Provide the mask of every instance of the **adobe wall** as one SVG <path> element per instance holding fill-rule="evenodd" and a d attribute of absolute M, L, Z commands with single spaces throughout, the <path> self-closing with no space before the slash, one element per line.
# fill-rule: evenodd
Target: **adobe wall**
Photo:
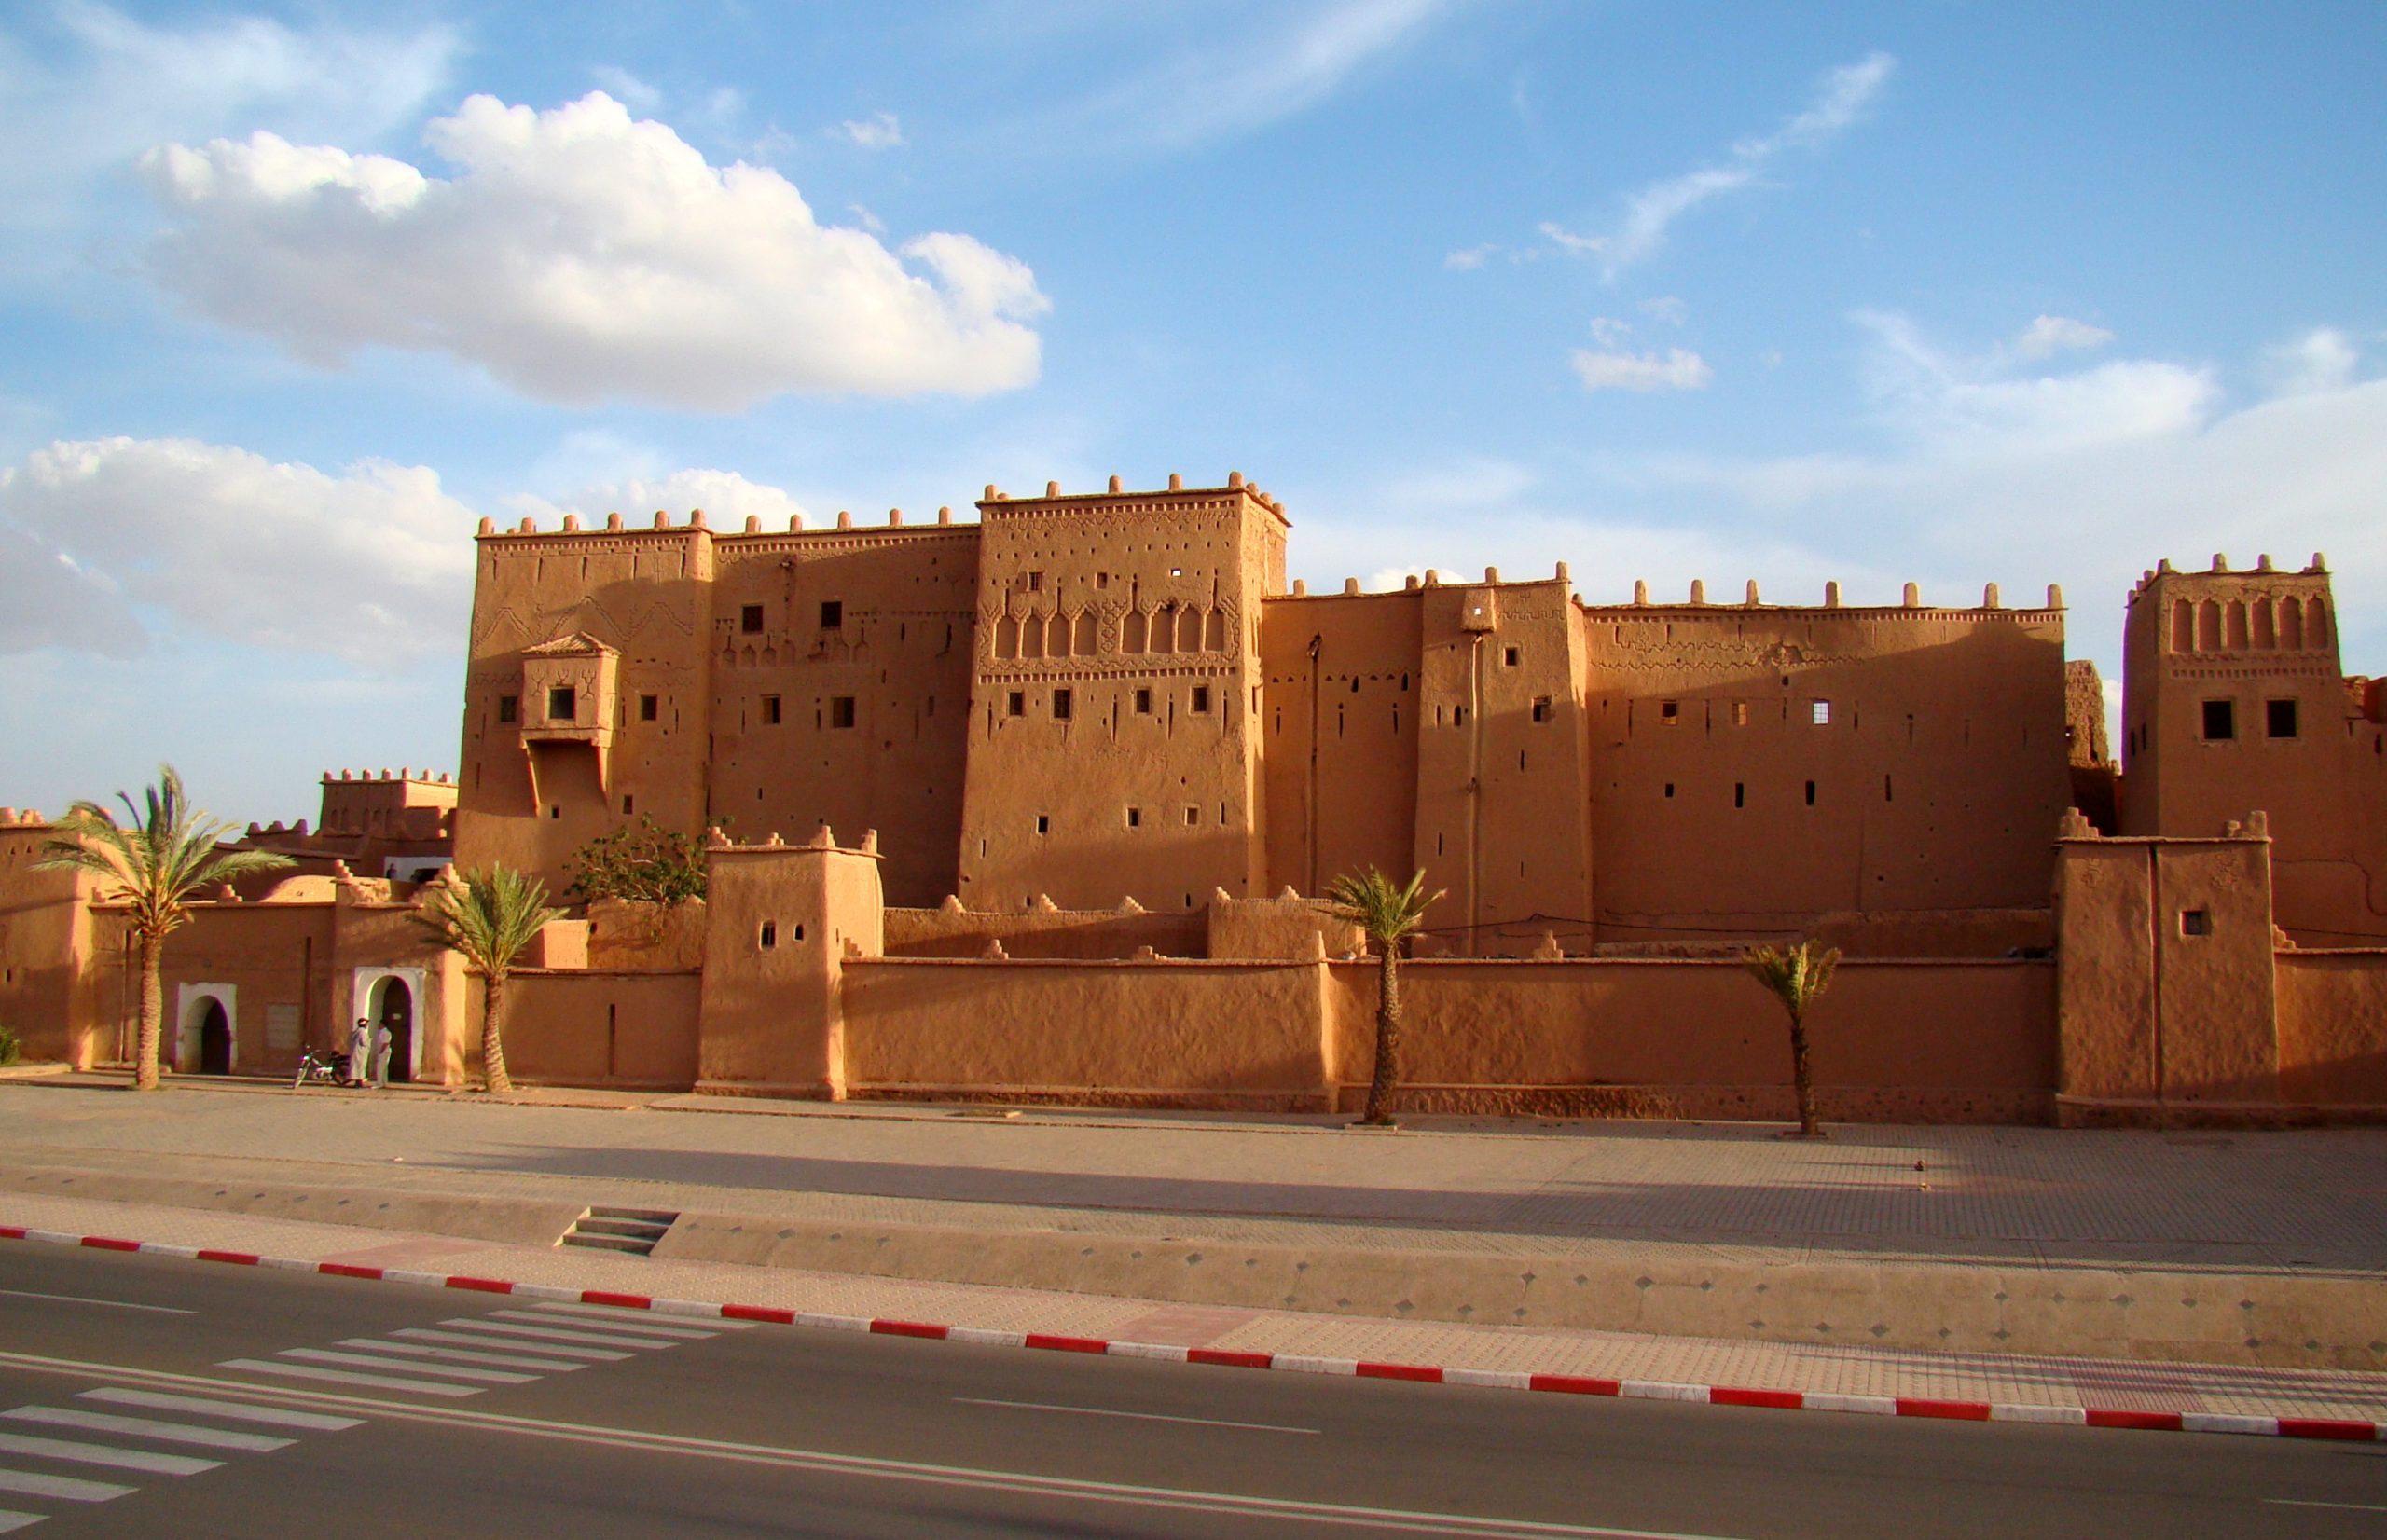
<path fill-rule="evenodd" d="M 974 526 L 890 524 L 882 527 L 717 536 L 711 597 L 713 694 L 706 817 L 744 843 L 805 837 L 817 823 L 877 830 L 890 902 L 929 905 L 957 889 L 982 534 Z"/>
<path fill-rule="evenodd" d="M 1163 956 L 1195 957 L 1217 955 L 1207 950 L 1207 914 L 1149 913 L 1138 906 L 1102 910 L 1062 910 L 1046 901 L 1016 912 L 992 913 L 967 910 L 952 898 L 937 909 L 890 908 L 886 911 L 884 928 L 886 956 L 919 957 L 979 957 L 996 942 L 1009 956 L 1089 960 L 1127 959 L 1148 947 Z"/>
<path fill-rule="evenodd" d="M 1340 875 L 1373 867 L 1404 880 L 1414 868 L 1420 727 L 1419 684 L 1424 604 L 1420 590 L 1361 596 L 1353 578 L 1343 595 L 1271 598 L 1262 607 L 1261 635 L 1263 720 L 1261 725 L 1267 818 L 1264 846 L 1268 887 L 1320 895 Z"/>
<path fill-rule="evenodd" d="M 708 912 L 704 899 L 693 899 L 670 907 L 642 901 L 607 899 L 587 905 L 587 967 L 598 971 L 647 972 L 694 972 L 702 968 Z"/>
<path fill-rule="evenodd" d="M 1635 606 L 1584 610 L 1600 940 L 1728 937 L 1801 932 L 1823 911 L 1935 911 L 2033 907 L 2045 901 L 2052 869 L 2044 835 L 2069 802 L 2061 597 L 2044 610 L 1779 609 L 1751 605 Z"/>
<path fill-rule="evenodd" d="M 1781 1119 L 1793 1116 L 1787 1021 L 1778 1004 L 1737 962 L 1677 960 L 1456 961 L 1415 962 L 1403 968 L 1402 1106 L 1442 1111 Z M 2055 1071 L 2054 968 L 2045 961 L 1884 961 L 1848 959 L 1809 1023 L 1820 1101 L 1827 1118 L 1856 1121 L 2035 1122 L 2047 1120 Z M 1359 1107 L 1373 1065 L 1374 965 L 1333 964 L 1345 1007 L 1336 1017 L 1343 1105 Z"/>
<path fill-rule="evenodd" d="M 1337 957 L 1365 951 L 1365 940 L 1358 926 L 1330 914 L 1318 901 L 1300 897 L 1289 887 L 1276 899 L 1242 901 L 1214 893 L 1207 913 L 1207 956 L 1215 959 L 1308 960 L 1321 954 Z"/>
<path fill-rule="evenodd" d="M 1125 493 L 1114 481 L 1109 493 L 1012 499 L 991 488 L 980 505 L 978 618 L 958 896 L 978 910 L 1004 910 L 1044 893 L 1065 907 L 1105 908 L 1133 895 L 1151 909 L 1194 914 L 1214 887 L 1247 896 L 1262 887 L 1263 790 L 1260 771 L 1260 615 L 1263 595 L 1281 589 L 1285 523 L 1281 511 L 1235 474 L 1224 488 Z"/>
<path fill-rule="evenodd" d="M 706 951 L 698 1010 L 698 1089 L 711 1093 L 835 1099 L 845 1094 L 845 1016 L 841 982 L 849 956 L 876 956 L 883 952 L 883 907 L 875 835 L 866 835 L 859 848 L 840 848 L 824 824 L 806 845 L 732 846 L 717 835 L 709 851 Z"/>
<path fill-rule="evenodd" d="M 713 621 L 709 591 L 714 563 L 711 536 L 695 514 L 687 526 L 672 526 L 659 515 L 655 529 L 585 530 L 571 517 L 559 532 L 499 532 L 486 520 L 478 539 L 455 819 L 457 862 L 468 871 L 501 862 L 538 874 L 559 892 L 569 880 L 568 859 L 588 841 L 641 813 L 682 832 L 704 828 Z M 551 722 L 524 653 L 577 635 L 613 652 L 609 698 L 600 719 L 584 693 L 574 722 Z"/>
<path fill-rule="evenodd" d="M 2320 1107 L 2358 1107 L 2387 1113 L 2387 950 L 2368 949 L 2319 952 L 2282 951 L 2277 956 L 2279 1083 L 2282 1100 L 2292 1106 Z"/>
<path fill-rule="evenodd" d="M 509 1073 L 517 1082 L 684 1092 L 697 1080 L 700 977 L 696 971 L 521 971 L 509 976 L 504 1046 Z M 467 1073 L 477 1073 L 480 985 L 476 978 L 472 991 Z"/>
<path fill-rule="evenodd" d="M 82 1069 L 116 1054 L 115 1033 L 102 1018 L 102 979 L 110 959 L 91 924 L 87 901 L 98 887 L 97 879 L 74 872 L 34 870 L 55 829 L 38 813 L 0 807 L 0 1021 L 19 1034 L 24 1059 L 69 1063 Z"/>
<path fill-rule="evenodd" d="M 2146 574 L 2132 594 L 2125 627 L 2124 763 L 2120 832 L 2138 836 L 2195 836 L 2257 807 L 2270 815 L 2277 921 L 2299 944 L 2330 948 L 2387 938 L 2387 727 L 2370 712 L 2363 681 L 2341 678 L 2333 600 L 2326 568 L 2318 557 L 2301 571 L 2275 571 L 2267 557 L 2252 571 L 2233 571 L 2218 557 L 2208 572 L 2181 572 L 2165 563 Z"/>
<path fill-rule="evenodd" d="M 1258 1110 L 1324 1110 L 1330 1102 L 1321 1041 L 1320 969 L 1318 965 L 1187 962 L 1000 962 L 888 958 L 849 962 L 846 969 L 847 1093 L 851 1097 L 1067 1103 L 1070 1105 L 1230 1107 Z"/>

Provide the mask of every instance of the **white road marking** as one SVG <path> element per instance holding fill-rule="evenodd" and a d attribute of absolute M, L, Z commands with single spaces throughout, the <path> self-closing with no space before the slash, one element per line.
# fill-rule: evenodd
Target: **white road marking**
<path fill-rule="evenodd" d="M 2273 1498 L 2267 1498 L 2266 1502 L 2274 1505 L 2387 1513 L 2387 1505 Z"/>
<path fill-rule="evenodd" d="M 504 1310 L 492 1313 L 497 1317 L 536 1321 L 551 1325 L 601 1325 L 607 1327 L 684 1340 L 706 1340 L 721 1334 L 712 1327 L 696 1327 L 655 1318 L 650 1312 L 547 1303 L 530 1311 Z"/>
<path fill-rule="evenodd" d="M 957 1403 L 997 1408 L 1149 1421 L 1301 1435 L 1320 1435 L 1321 1429 L 1092 1408 L 972 1397 L 954 1397 Z"/>
<path fill-rule="evenodd" d="M 581 1362 L 559 1359 L 545 1359 L 449 1347 L 436 1347 L 371 1339 L 345 1339 L 336 1345 L 371 1350 L 381 1353 L 504 1368 L 530 1368 L 543 1373 L 577 1371 L 589 1366 Z"/>
<path fill-rule="evenodd" d="M 653 1310 L 569 1301 L 550 1301 L 540 1304 L 537 1309 L 630 1323 L 642 1321 L 699 1327 L 707 1331 L 739 1331 L 752 1329 L 755 1322 L 656 1309 Z"/>
<path fill-rule="evenodd" d="M 559 1318 L 531 1310 L 496 1310 L 480 1318 L 490 1322 L 526 1323 L 524 1329 L 562 1331 L 575 1337 L 586 1335 L 600 1341 L 617 1339 L 651 1348 L 668 1347 L 687 1337 L 706 1337 L 712 1334 L 701 1331 L 688 1332 L 676 1327 Z"/>
<path fill-rule="evenodd" d="M 423 1327 L 404 1327 L 390 1332 L 393 1337 L 480 1348 L 501 1346 L 518 1352 L 559 1355 L 595 1361 L 623 1361 L 634 1356 L 629 1353 L 591 1348 L 568 1346 L 516 1338 L 494 1339 L 485 1335 L 471 1335 Z"/>
<path fill-rule="evenodd" d="M 156 1475 L 186 1476 L 220 1467 L 220 1461 L 18 1434 L 0 1432 L 0 1451 L 53 1460 L 133 1470 Z"/>
<path fill-rule="evenodd" d="M 459 1397 L 481 1394 L 481 1387 L 418 1381 L 263 1360 L 238 1358 L 220 1362 L 219 1367 L 245 1371 L 372 1387 Z"/>
<path fill-rule="evenodd" d="M 667 1339 L 641 1338 L 571 1328 L 475 1318 L 454 1318 L 439 1323 L 441 1327 L 611 1348 L 656 1349 L 672 1345 Z"/>
<path fill-rule="evenodd" d="M 43 1521 L 45 1515 L 32 1514 L 12 1510 L 0 1509 L 0 1533 L 11 1533 Z"/>
<path fill-rule="evenodd" d="M 101 1502 L 130 1494 L 139 1489 L 117 1484 L 0 1468 L 0 1490 L 20 1494 L 70 1501 Z"/>
<path fill-rule="evenodd" d="M 159 1409 L 207 1415 L 306 1431 L 337 1432 L 362 1425 L 362 1420 L 274 1407 L 115 1386 L 107 1386 L 81 1393 L 79 1398 Z"/>
<path fill-rule="evenodd" d="M 452 1407 L 435 1408 L 361 1396 L 288 1388 L 280 1394 L 372 1416 L 494 1433 L 551 1438 L 602 1447 L 723 1460 L 740 1464 L 924 1485 L 1056 1497 L 1083 1503 L 1271 1519 L 1288 1522 L 1502 1540 L 1734 1540 L 1729 1536 L 1357 1506 L 953 1466 L 578 1424 Z M 0 1364 L 32 1371 L 131 1381 L 208 1391 L 272 1394 L 261 1387 L 210 1378 L 0 1350 Z"/>
<path fill-rule="evenodd" d="M 0 1295 L 21 1298 L 91 1305 L 128 1310 L 183 1315 L 198 1314 L 196 1310 L 85 1297 L 10 1289 L 0 1289 Z"/>
<path fill-rule="evenodd" d="M 430 1362 L 394 1361 L 386 1356 L 309 1348 L 299 1348 L 281 1351 L 276 1356 L 368 1368 L 438 1375 L 498 1384 L 524 1384 L 537 1382 L 539 1375 Z"/>
<path fill-rule="evenodd" d="M 268 1452 L 290 1446 L 292 1439 L 265 1435 L 83 1410 L 79 1409 L 30 1406 L 0 1412 L 0 1417 L 40 1424 L 132 1436 L 160 1441 L 183 1443 L 245 1452 Z"/>

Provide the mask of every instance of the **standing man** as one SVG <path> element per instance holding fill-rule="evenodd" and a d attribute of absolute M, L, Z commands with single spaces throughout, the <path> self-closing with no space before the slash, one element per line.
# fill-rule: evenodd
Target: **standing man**
<path fill-rule="evenodd" d="M 366 1083 L 375 1034 L 371 1023 L 366 1017 L 358 1017 L 349 1035 L 348 1054 L 343 1081 L 352 1086 L 361 1086 Z"/>
<path fill-rule="evenodd" d="M 385 1089 L 388 1083 L 389 1063 L 393 1038 L 392 1029 L 387 1021 L 374 1024 L 371 1034 L 371 1055 L 372 1083 L 376 1089 Z"/>

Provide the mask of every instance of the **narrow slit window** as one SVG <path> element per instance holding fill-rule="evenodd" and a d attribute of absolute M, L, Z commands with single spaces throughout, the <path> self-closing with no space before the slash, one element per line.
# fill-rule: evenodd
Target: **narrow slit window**
<path fill-rule="evenodd" d="M 1745 807 L 1745 783 L 1735 782 L 1733 791 L 1733 804 L 1736 809 Z"/>
<path fill-rule="evenodd" d="M 775 922 L 765 921 L 761 923 L 759 933 L 759 946 L 764 949 L 771 949 L 777 945 L 777 928 Z"/>
<path fill-rule="evenodd" d="M 828 725 L 833 729 L 852 729 L 856 723 L 856 697 L 848 694 L 831 697 Z"/>
<path fill-rule="evenodd" d="M 1044 835 L 1050 833 L 1050 815 L 1039 814 L 1036 818 L 1036 832 L 1040 835 Z"/>
<path fill-rule="evenodd" d="M 1138 828 L 1141 826 L 1141 808 L 1131 806 L 1125 809 L 1125 823 L 1128 828 Z"/>
<path fill-rule="evenodd" d="M 775 694 L 762 696 L 762 712 L 764 723 L 770 725 L 781 724 L 782 720 L 782 709 L 781 697 Z"/>
<path fill-rule="evenodd" d="M 1804 791 L 1805 804 L 1811 807 L 1816 804 L 1816 783 L 1813 780 L 1807 780 L 1804 785 Z"/>
<path fill-rule="evenodd" d="M 1675 798 L 1676 792 L 1676 784 L 1671 782 L 1663 783 L 1663 794 L 1664 799 L 1671 800 Z"/>
<path fill-rule="evenodd" d="M 1057 721 L 1070 721 L 1073 713 L 1073 692 L 1067 688 L 1057 688 L 1052 694 L 1052 717 Z"/>
<path fill-rule="evenodd" d="M 622 814 L 627 817 L 634 815 L 635 809 L 634 796 L 630 794 L 625 794 L 622 800 Z"/>
<path fill-rule="evenodd" d="M 1749 707 L 1747 701 L 1735 701 L 1732 703 L 1731 717 L 1732 724 L 1737 726 L 1746 726 L 1749 720 Z"/>

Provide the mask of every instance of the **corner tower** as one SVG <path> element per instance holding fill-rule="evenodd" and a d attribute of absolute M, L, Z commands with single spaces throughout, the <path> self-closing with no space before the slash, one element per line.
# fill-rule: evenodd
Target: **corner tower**
<path fill-rule="evenodd" d="M 1235 474 L 1222 487 L 1126 493 L 1114 476 L 1107 492 L 1066 497 L 1054 483 L 1042 498 L 1010 499 L 990 486 L 983 502 L 976 633 L 959 879 L 961 898 L 982 909 L 1018 907 L 1041 893 L 1066 906 L 1108 907 L 1132 896 L 1152 908 L 1192 909 L 1216 890 L 1253 897 L 1264 885 L 1258 706 L 1261 599 L 1282 590 L 1288 522 L 1280 506 Z"/>

